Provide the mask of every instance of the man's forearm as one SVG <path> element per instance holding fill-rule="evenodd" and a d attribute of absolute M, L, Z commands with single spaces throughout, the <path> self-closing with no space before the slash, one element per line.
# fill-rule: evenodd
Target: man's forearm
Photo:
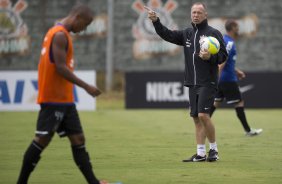
<path fill-rule="evenodd" d="M 57 71 L 63 78 L 76 85 L 84 89 L 89 85 L 75 75 L 70 69 L 65 66 L 60 66 L 62 67 L 57 67 Z"/>

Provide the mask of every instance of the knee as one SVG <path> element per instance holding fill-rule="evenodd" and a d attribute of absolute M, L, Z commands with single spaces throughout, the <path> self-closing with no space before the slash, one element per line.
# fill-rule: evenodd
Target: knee
<path fill-rule="evenodd" d="M 218 108 L 220 106 L 220 102 L 216 101 L 215 101 L 213 105 L 214 107 Z"/>
<path fill-rule="evenodd" d="M 83 134 L 79 134 L 77 135 L 73 135 L 69 136 L 69 138 L 72 146 L 73 145 L 80 145 L 85 144 L 85 138 Z"/>
<path fill-rule="evenodd" d="M 235 107 L 235 108 L 239 107 L 243 107 L 244 105 L 244 101 L 242 100 L 236 104 Z"/>
<path fill-rule="evenodd" d="M 85 138 L 83 134 L 80 134 L 78 137 L 78 144 L 85 144 Z"/>
<path fill-rule="evenodd" d="M 206 113 L 199 113 L 198 116 L 200 121 L 205 124 L 205 122 L 206 122 L 210 119 L 210 115 Z"/>
<path fill-rule="evenodd" d="M 46 148 L 50 142 L 52 138 L 52 136 L 39 136 L 41 137 L 37 136 L 34 138 L 34 141 L 44 148 Z"/>

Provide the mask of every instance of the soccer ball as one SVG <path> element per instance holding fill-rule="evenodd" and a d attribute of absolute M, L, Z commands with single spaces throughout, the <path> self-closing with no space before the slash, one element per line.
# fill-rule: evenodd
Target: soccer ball
<path fill-rule="evenodd" d="M 203 39 L 201 43 L 201 49 L 206 50 L 208 50 L 210 53 L 211 54 L 213 55 L 218 53 L 220 48 L 220 44 L 218 40 L 215 37 L 210 36 L 203 38 Z"/>

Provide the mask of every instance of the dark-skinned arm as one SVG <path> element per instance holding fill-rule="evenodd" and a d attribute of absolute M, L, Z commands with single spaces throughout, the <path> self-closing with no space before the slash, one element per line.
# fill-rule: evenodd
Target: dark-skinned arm
<path fill-rule="evenodd" d="M 88 93 L 92 96 L 95 97 L 101 94 L 101 92 L 99 89 L 92 85 L 88 84 L 79 78 L 68 68 L 66 64 L 67 54 L 65 49 L 66 49 L 68 42 L 66 35 L 62 32 L 59 32 L 55 34 L 55 35 L 52 42 L 52 51 L 54 60 L 56 67 L 57 72 L 64 78 L 70 82 L 82 88 Z"/>

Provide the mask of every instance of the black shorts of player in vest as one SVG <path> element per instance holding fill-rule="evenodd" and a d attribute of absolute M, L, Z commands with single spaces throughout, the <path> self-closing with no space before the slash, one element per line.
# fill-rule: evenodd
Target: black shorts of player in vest
<path fill-rule="evenodd" d="M 41 108 L 38 117 L 37 123 L 36 136 L 44 136 L 53 135 L 56 131 L 60 137 L 63 137 L 67 135 L 78 134 L 82 133 L 83 132 L 78 113 L 75 104 L 42 104 L 40 106 Z"/>

